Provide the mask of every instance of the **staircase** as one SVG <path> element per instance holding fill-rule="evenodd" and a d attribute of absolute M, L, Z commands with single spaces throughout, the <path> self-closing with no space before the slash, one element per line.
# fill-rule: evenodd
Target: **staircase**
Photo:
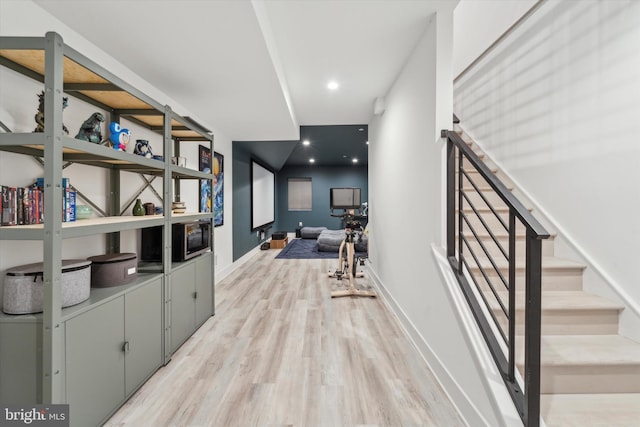
<path fill-rule="evenodd" d="M 542 326 L 541 349 L 541 415 L 547 426 L 636 426 L 640 426 L 640 344 L 618 334 L 619 316 L 624 307 L 607 299 L 582 291 L 582 277 L 585 266 L 571 260 L 554 257 L 553 234 L 542 246 Z M 507 320 L 500 304 L 508 308 L 508 292 L 499 290 L 492 293 L 479 269 L 483 267 L 490 281 L 499 283 L 499 277 L 492 269 L 487 257 L 478 256 L 477 264 L 469 270 L 478 284 L 488 307 L 503 330 L 507 331 Z M 516 328 L 516 365 L 521 374 L 524 370 L 523 340 L 524 308 L 524 234 L 524 227 L 516 237 Z M 502 266 L 500 251 L 482 223 L 469 208 L 463 207 L 477 236 L 465 230 L 465 236 L 473 241 L 470 245 L 475 254 L 485 255 L 479 242 L 491 253 L 499 269 L 506 275 L 506 260 Z M 463 188 L 469 195 L 484 221 L 504 248 L 508 248 L 508 235 L 495 216 L 487 208 L 470 184 L 464 181 Z M 456 124 L 456 130 L 466 144 L 474 150 L 497 176 L 509 187 L 510 182 L 484 155 L 476 144 Z M 501 216 L 508 221 L 508 210 L 489 186 L 480 184 L 479 189 L 494 206 Z M 473 181 L 482 184 L 482 178 Z M 468 170 L 471 175 L 477 172 Z"/>

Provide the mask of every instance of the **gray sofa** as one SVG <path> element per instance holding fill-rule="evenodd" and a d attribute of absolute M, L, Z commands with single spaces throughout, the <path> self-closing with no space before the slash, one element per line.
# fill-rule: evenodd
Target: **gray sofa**
<path fill-rule="evenodd" d="M 341 243 L 345 238 L 345 233 L 344 229 L 336 230 L 330 230 L 325 227 L 304 227 L 300 230 L 300 234 L 303 239 L 317 239 L 318 251 L 323 252 L 338 252 Z M 356 252 L 367 252 L 368 239 L 366 234 L 362 233 L 356 240 L 355 247 Z"/>
<path fill-rule="evenodd" d="M 306 239 L 317 239 L 321 232 L 328 229 L 325 227 L 311 227 L 305 226 L 300 229 L 300 234 L 301 238 Z"/>

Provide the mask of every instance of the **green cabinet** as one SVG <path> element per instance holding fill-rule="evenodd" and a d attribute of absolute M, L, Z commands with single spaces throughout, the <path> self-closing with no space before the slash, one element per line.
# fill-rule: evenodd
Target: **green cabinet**
<path fill-rule="evenodd" d="M 98 425 L 124 398 L 124 370 L 125 362 L 124 339 L 124 297 L 119 297 L 75 317 L 66 322 L 66 354 L 67 402 L 70 406 L 70 419 L 74 426 L 87 426 Z"/>
<path fill-rule="evenodd" d="M 34 319 L 27 321 L 21 319 L 10 322 L 0 322 L 0 336 L 3 340 L 0 344 L 0 403 L 6 404 L 30 402 L 41 401 L 41 379 L 40 374 L 42 367 L 41 359 L 42 323 Z"/>
<path fill-rule="evenodd" d="M 191 334 L 195 328 L 195 299 L 196 299 L 194 282 L 195 278 L 195 270 L 193 267 L 193 262 L 172 270 L 171 277 L 171 352 L 175 351 Z"/>
<path fill-rule="evenodd" d="M 214 291 L 212 267 L 212 254 L 207 254 L 198 258 L 195 263 L 195 287 L 196 291 L 195 308 L 195 326 L 198 327 L 204 323 L 207 319 L 213 315 L 214 309 L 214 304 L 213 297 Z"/>
<path fill-rule="evenodd" d="M 70 419 L 73 426 L 86 426 L 97 425 L 112 413 L 126 397 L 136 390 L 162 363 L 161 318 L 161 279 L 156 279 L 123 295 L 98 306 L 71 319 L 66 322 L 66 354 L 67 402 L 70 406 Z"/>
<path fill-rule="evenodd" d="M 128 396 L 132 393 L 149 378 L 162 363 L 162 281 L 159 279 L 147 285 L 125 295 L 125 344 L 126 348 L 125 371 L 125 395 Z"/>
<path fill-rule="evenodd" d="M 213 285 L 211 259 L 212 255 L 207 253 L 174 269 L 171 274 L 171 350 L 174 351 L 201 325 L 213 314 Z"/>

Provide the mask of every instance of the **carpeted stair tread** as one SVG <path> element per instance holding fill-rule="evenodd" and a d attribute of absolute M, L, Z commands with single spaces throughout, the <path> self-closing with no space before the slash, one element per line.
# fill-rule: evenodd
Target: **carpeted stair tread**
<path fill-rule="evenodd" d="M 610 310 L 614 310 L 621 311 L 625 306 L 609 299 L 585 292 L 581 291 L 542 291 L 542 312 L 557 311 L 564 311 L 568 310 L 577 311 Z M 516 310 L 523 310 L 525 305 L 525 292 L 516 292 Z M 499 290 L 498 294 L 505 305 L 505 307 L 508 303 L 508 292 Z M 492 309 L 496 309 L 500 307 L 494 298 L 487 298 L 489 304 Z M 484 292 L 489 293 L 489 291 Z"/>
<path fill-rule="evenodd" d="M 549 335 L 541 337 L 541 366 L 591 366 L 595 367 L 600 366 L 640 366 L 640 344 L 623 336 L 617 335 Z M 523 352 L 518 352 L 517 365 L 524 365 L 524 357 Z"/>
<path fill-rule="evenodd" d="M 569 270 L 584 270 L 585 266 L 584 264 L 570 260 L 552 256 L 542 256 L 541 261 L 542 267 L 542 271 Z M 508 262 L 503 258 L 497 258 L 493 260 L 499 268 L 504 271 L 508 271 Z M 489 260 L 481 259 L 480 262 L 481 266 L 487 271 L 493 271 L 493 268 Z M 516 270 L 524 270 L 525 266 L 525 260 L 519 258 L 516 262 Z M 478 270 L 478 266 L 472 266 L 472 270 Z"/>
<path fill-rule="evenodd" d="M 640 393 L 602 393 L 598 394 L 541 394 L 541 414 L 545 421 L 547 427 L 575 427 L 593 426 L 610 427 L 637 427 L 640 423 Z"/>

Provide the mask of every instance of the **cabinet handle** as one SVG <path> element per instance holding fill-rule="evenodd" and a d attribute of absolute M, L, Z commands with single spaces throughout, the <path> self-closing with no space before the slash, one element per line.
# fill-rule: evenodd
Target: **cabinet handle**
<path fill-rule="evenodd" d="M 193 294 L 193 298 L 196 299 L 197 299 L 197 294 L 199 293 L 195 292 Z"/>
<path fill-rule="evenodd" d="M 122 346 L 122 350 L 124 353 L 128 353 L 130 349 L 129 342 L 127 341 L 125 341 Z"/>

